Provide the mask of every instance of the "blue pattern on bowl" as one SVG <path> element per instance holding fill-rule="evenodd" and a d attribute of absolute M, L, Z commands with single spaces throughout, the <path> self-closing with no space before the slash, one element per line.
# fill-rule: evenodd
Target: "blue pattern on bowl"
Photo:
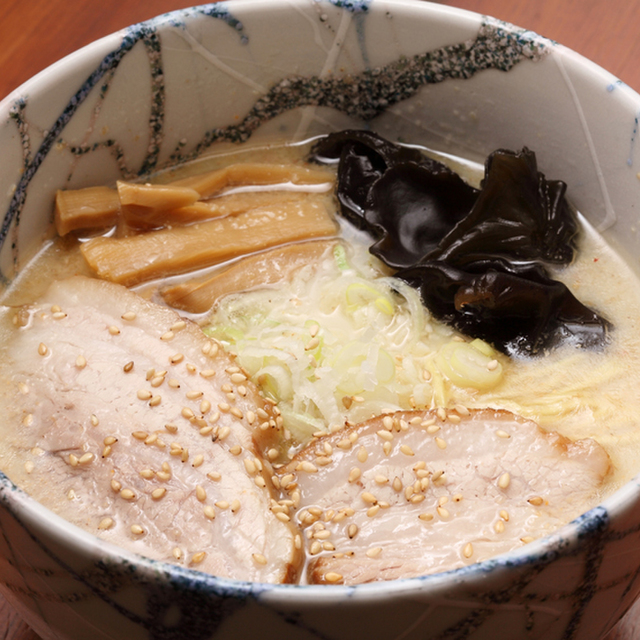
<path fill-rule="evenodd" d="M 639 491 L 634 481 L 605 503 L 547 538 L 495 559 L 438 575 L 355 587 L 278 586 L 235 582 L 136 556 L 71 527 L 30 499 L 5 476 L 0 474 L 0 575 L 5 593 L 44 638 L 129 638 L 200 640 L 211 637 L 242 638 L 259 633 L 261 638 L 371 639 L 376 638 L 595 638 L 610 624 L 606 618 L 595 623 L 591 611 L 609 611 L 613 621 L 639 593 L 640 557 L 635 551 L 640 533 L 640 515 L 633 515 Z M 245 142 L 269 122 L 308 107 L 326 108 L 368 126 L 400 105 L 419 97 L 426 87 L 455 80 L 465 83 L 487 70 L 510 72 L 526 61 L 537 64 L 558 46 L 535 34 L 489 18 L 477 19 L 466 13 L 456 13 L 460 33 L 477 21 L 475 36 L 373 65 L 374 54 L 366 34 L 367 21 L 382 15 L 391 21 L 396 11 L 436 12 L 434 7 L 389 2 L 328 0 L 295 5 L 310 19 L 337 32 L 345 13 L 355 20 L 354 35 L 362 59 L 360 68 L 344 73 L 287 74 L 271 84 L 235 122 L 203 127 L 197 138 L 171 145 L 167 140 L 167 86 L 165 38 L 171 29 L 187 31 L 203 21 L 214 20 L 235 33 L 238 46 L 250 50 L 255 33 L 248 25 L 251 7 L 259 11 L 259 4 L 223 3 L 177 11 L 127 29 L 103 55 L 96 48 L 97 64 L 36 136 L 28 114 L 33 99 L 28 90 L 14 94 L 4 109 L 22 150 L 14 190 L 7 202 L 0 234 L 3 279 L 10 282 L 19 266 L 23 249 L 36 234 L 31 228 L 46 215 L 30 210 L 25 236 L 21 235 L 30 190 L 42 189 L 35 179 L 50 156 L 64 148 L 65 178 L 49 190 L 84 181 L 79 160 L 106 149 L 114 158 L 117 171 L 105 172 L 105 180 L 139 176 L 198 156 L 218 142 Z M 147 55 L 150 90 L 147 144 L 142 160 L 131 162 L 124 142 L 105 133 L 92 140 L 67 139 L 67 129 L 91 97 L 97 115 L 110 97 L 120 66 L 140 44 Z M 624 567 L 615 558 L 618 551 L 629 558 Z M 297 128 L 288 124 L 287 135 Z"/>

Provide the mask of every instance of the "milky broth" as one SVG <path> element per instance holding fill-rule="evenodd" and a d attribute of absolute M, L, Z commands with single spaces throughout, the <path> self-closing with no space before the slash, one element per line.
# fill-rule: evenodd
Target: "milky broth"
<path fill-rule="evenodd" d="M 470 408 L 502 408 L 535 421 L 546 430 L 557 431 L 570 439 L 593 438 L 602 445 L 610 456 L 613 469 L 606 481 L 599 499 L 622 485 L 637 473 L 640 456 L 640 341 L 638 327 L 640 316 L 640 284 L 636 275 L 620 256 L 581 218 L 581 236 L 576 261 L 569 267 L 551 270 L 553 277 L 564 282 L 582 302 L 605 316 L 613 325 L 610 342 L 603 351 L 588 351 L 564 346 L 542 357 L 530 359 L 503 357 L 504 379 L 498 387 L 486 392 L 449 386 L 444 397 L 433 396 L 429 408 L 443 401 L 448 406 L 460 404 Z M 38 298 L 52 281 L 78 274 L 91 275 L 81 255 L 75 239 L 64 238 L 49 242 L 2 296 L 4 307 L 0 323 L 0 342 L 10 335 L 18 307 Z M 4 420 L 0 426 L 0 467 L 12 480 L 38 499 L 40 495 L 38 481 L 33 482 L 24 464 L 28 457 L 28 439 L 22 441 L 18 433 L 22 427 Z M 238 159 L 254 161 L 285 161 L 306 152 L 307 146 L 264 149 L 212 157 L 197 163 L 199 169 L 210 169 Z M 158 282 L 138 286 L 139 295 L 158 301 L 157 290 Z M 6 395 L 12 383 L 11 372 L 0 366 L 0 386 Z M 158 179 L 174 178 L 193 171 L 193 167 L 181 168 Z M 445 328 L 443 335 L 448 338 L 456 332 Z M 477 170 L 470 170 L 470 179 L 477 180 Z M 178 276 L 171 281 L 183 281 L 188 276 Z M 376 263 L 381 275 L 386 275 L 384 268 Z"/>

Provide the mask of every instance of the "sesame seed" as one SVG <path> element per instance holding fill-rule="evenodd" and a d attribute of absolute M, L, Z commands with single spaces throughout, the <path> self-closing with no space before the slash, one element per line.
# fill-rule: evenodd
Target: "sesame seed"
<path fill-rule="evenodd" d="M 467 543 L 464 548 L 463 550 L 463 554 L 466 558 L 470 558 L 473 554 L 474 550 L 473 551 L 473 546 L 471 543 Z"/>
<path fill-rule="evenodd" d="M 494 529 L 496 533 L 500 533 L 504 532 L 505 528 L 504 520 L 497 520 L 494 526 Z"/>
<path fill-rule="evenodd" d="M 120 330 L 117 326 L 113 325 L 110 325 L 108 329 L 109 334 L 114 336 L 120 334 Z"/>
<path fill-rule="evenodd" d="M 172 554 L 175 559 L 179 561 L 182 557 L 182 552 L 180 548 L 179 547 L 175 547 L 172 551 Z"/>
<path fill-rule="evenodd" d="M 503 438 L 509 438 L 511 437 L 510 434 L 503 430 L 498 430 L 495 432 L 498 437 Z"/>
<path fill-rule="evenodd" d="M 150 400 L 152 396 L 151 392 L 145 389 L 142 389 L 138 390 L 137 395 L 138 399 L 143 400 L 143 401 Z"/>
<path fill-rule="evenodd" d="M 219 472 L 211 471 L 206 474 L 209 479 L 213 481 L 218 481 L 221 479 L 221 475 Z"/>
<path fill-rule="evenodd" d="M 433 520 L 434 519 L 434 515 L 432 513 L 426 512 L 427 513 L 423 513 L 418 516 L 422 521 L 428 522 Z"/>
<path fill-rule="evenodd" d="M 442 421 L 446 421 L 447 415 L 446 410 L 441 407 L 437 409 L 436 414 L 438 418 Z"/>
<path fill-rule="evenodd" d="M 506 472 L 502 474 L 498 480 L 498 486 L 502 489 L 506 489 L 509 487 L 510 483 L 510 473 Z"/>
<path fill-rule="evenodd" d="M 498 361 L 495 358 L 488 363 L 487 364 L 487 369 L 490 371 L 494 371 L 499 365 Z"/>
<path fill-rule="evenodd" d="M 362 500 L 366 503 L 372 504 L 376 504 L 377 503 L 377 499 L 372 493 L 364 491 L 361 495 Z"/>
<path fill-rule="evenodd" d="M 386 441 L 390 441 L 394 439 L 394 434 L 387 430 L 379 430 L 378 432 L 377 430 L 377 435 L 382 439 Z"/>
<path fill-rule="evenodd" d="M 357 481 L 361 476 L 361 472 L 360 468 L 356 467 L 353 467 L 349 473 L 348 480 L 349 483 L 353 483 Z"/>
<path fill-rule="evenodd" d="M 170 329 L 175 332 L 175 331 L 179 331 L 185 328 L 187 323 L 183 320 L 179 320 L 172 325 Z"/>
<path fill-rule="evenodd" d="M 153 444 L 158 440 L 158 436 L 157 433 L 156 433 L 149 435 L 144 441 L 145 445 L 149 445 Z"/>
<path fill-rule="evenodd" d="M 206 379 L 215 376 L 216 371 L 212 369 L 208 369 L 200 372 L 200 376 Z"/>
<path fill-rule="evenodd" d="M 239 408 L 235 407 L 231 407 L 230 409 L 230 413 L 235 417 L 239 419 L 243 419 L 243 417 L 244 417 L 242 412 Z"/>
<path fill-rule="evenodd" d="M 446 441 L 439 437 L 435 437 L 435 442 L 439 449 L 443 449 L 442 450 L 446 449 L 447 445 Z"/>
<path fill-rule="evenodd" d="M 415 455 L 412 449 L 409 445 L 404 444 L 400 447 L 400 451 L 405 455 L 409 456 L 413 456 Z"/>
<path fill-rule="evenodd" d="M 197 370 L 196 366 L 190 363 L 187 363 L 186 366 L 187 372 L 191 374 L 195 374 Z"/>
<path fill-rule="evenodd" d="M 450 515 L 449 511 L 444 507 L 439 505 L 436 509 L 436 510 L 439 516 L 444 519 L 448 518 Z"/>
<path fill-rule="evenodd" d="M 383 443 L 383 451 L 386 456 L 390 455 L 392 448 L 391 442 L 387 442 L 389 441 Z"/>
<path fill-rule="evenodd" d="M 519 539 L 525 544 L 527 544 L 534 541 L 534 538 L 531 536 L 525 536 Z"/>
<path fill-rule="evenodd" d="M 157 395 L 152 397 L 149 401 L 149 407 L 153 407 L 157 406 L 161 404 L 162 398 L 160 395 Z"/>
<path fill-rule="evenodd" d="M 380 474 L 381 475 L 376 475 L 374 479 L 376 483 L 376 484 L 383 485 L 388 483 L 389 479 L 385 476 Z"/>
<path fill-rule="evenodd" d="M 120 497 L 124 499 L 129 501 L 135 499 L 135 493 L 130 489 L 122 489 L 120 492 Z"/>
<path fill-rule="evenodd" d="M 159 500 L 165 496 L 166 492 L 166 488 L 164 487 L 161 487 L 154 489 L 151 494 L 153 500 Z"/>
<path fill-rule="evenodd" d="M 87 361 L 85 357 L 82 355 L 78 355 L 75 362 L 75 366 L 79 369 L 83 369 L 87 365 Z"/>
<path fill-rule="evenodd" d="M 110 484 L 111 488 L 114 492 L 118 492 L 121 490 L 121 486 L 122 486 L 120 482 L 116 480 L 111 480 Z"/>
<path fill-rule="evenodd" d="M 169 341 L 173 339 L 174 337 L 174 332 L 172 331 L 168 331 L 166 332 L 159 338 L 163 341 Z"/>
<path fill-rule="evenodd" d="M 181 411 L 181 415 L 186 419 L 190 420 L 194 418 L 195 416 L 194 412 L 188 407 L 183 407 Z"/>
<path fill-rule="evenodd" d="M 256 466 L 253 460 L 249 458 L 245 458 L 243 461 L 246 471 L 251 475 L 256 474 L 257 470 Z"/>
<path fill-rule="evenodd" d="M 76 466 L 78 465 L 78 457 L 73 454 L 69 454 L 68 458 L 69 462 L 70 465 L 75 467 Z"/>
<path fill-rule="evenodd" d="M 49 352 L 48 348 L 45 344 L 41 342 L 38 347 L 38 354 L 42 356 L 46 356 Z"/>
<path fill-rule="evenodd" d="M 381 508 L 379 504 L 377 504 L 370 507 L 367 511 L 367 516 L 370 517 L 374 517 L 379 512 L 380 508 Z"/>
<path fill-rule="evenodd" d="M 538 496 L 535 496 L 527 500 L 533 506 L 540 506 L 542 505 L 544 501 L 542 497 Z"/>
<path fill-rule="evenodd" d="M 233 500 L 230 506 L 232 512 L 235 513 L 240 510 L 241 505 L 239 499 L 234 499 L 236 500 Z"/>
<path fill-rule="evenodd" d="M 424 495 L 420 493 L 416 493 L 410 497 L 409 501 L 413 504 L 417 504 L 421 502 L 425 499 Z"/>
<path fill-rule="evenodd" d="M 155 377 L 151 379 L 150 384 L 152 387 L 156 388 L 162 385 L 166 377 L 157 375 Z"/>
<path fill-rule="evenodd" d="M 136 313 L 132 311 L 128 311 L 121 315 L 121 319 L 128 321 L 132 321 L 136 319 Z"/>
<path fill-rule="evenodd" d="M 238 372 L 237 373 L 233 373 L 230 377 L 231 381 L 235 384 L 240 384 L 246 381 L 247 377 L 242 373 Z"/>
<path fill-rule="evenodd" d="M 457 404 L 453 407 L 455 411 L 462 416 L 468 416 L 471 414 L 470 413 L 469 409 L 465 406 L 460 404 Z"/>
<path fill-rule="evenodd" d="M 393 481 L 392 486 L 395 491 L 398 492 L 402 491 L 403 487 L 403 485 L 401 479 L 397 476 L 396 476 Z"/>
<path fill-rule="evenodd" d="M 109 517 L 105 517 L 99 522 L 98 527 L 99 530 L 107 530 L 111 528 L 114 524 L 114 523 L 113 519 Z"/>
<path fill-rule="evenodd" d="M 297 465 L 296 470 L 308 472 L 306 473 L 314 473 L 318 471 L 317 467 L 312 463 L 308 461 L 302 461 Z"/>
<path fill-rule="evenodd" d="M 132 434 L 133 438 L 143 441 L 146 440 L 149 434 L 147 432 L 143 431 L 133 431 Z"/>
<path fill-rule="evenodd" d="M 319 346 L 320 342 L 320 340 L 316 337 L 312 337 L 308 342 L 305 347 L 305 351 L 310 351 L 317 348 Z"/>
<path fill-rule="evenodd" d="M 239 445 L 235 445 L 231 447 L 230 447 L 229 451 L 232 455 L 237 456 L 241 454 L 242 452 L 242 447 Z"/>
<path fill-rule="evenodd" d="M 461 422 L 461 418 L 459 415 L 455 414 L 448 414 L 447 419 L 451 422 L 457 424 Z"/>
<path fill-rule="evenodd" d="M 190 563 L 193 564 L 199 564 L 204 560 L 206 556 L 206 552 L 202 551 L 194 554 L 192 555 Z"/>
<path fill-rule="evenodd" d="M 336 572 L 328 572 L 324 574 L 324 578 L 328 583 L 335 584 L 342 581 L 344 577 L 340 574 Z"/>
<path fill-rule="evenodd" d="M 214 507 L 210 505 L 206 505 L 203 510 L 204 514 L 207 519 L 211 520 L 215 519 L 216 514 L 215 511 Z"/>
<path fill-rule="evenodd" d="M 278 519 L 283 522 L 288 522 L 291 520 L 290 516 L 282 512 L 279 512 L 275 514 L 277 519 Z"/>
<path fill-rule="evenodd" d="M 267 565 L 267 560 L 265 556 L 261 554 L 257 553 L 253 553 L 252 556 L 256 563 L 263 565 Z"/>
<path fill-rule="evenodd" d="M 33 472 L 35 465 L 32 460 L 31 462 L 30 460 L 25 462 L 24 467 L 25 471 L 29 474 Z"/>
<path fill-rule="evenodd" d="M 33 414 L 26 414 L 22 420 L 22 424 L 27 427 L 29 427 L 33 425 L 34 419 Z"/>
<path fill-rule="evenodd" d="M 220 500 L 215 503 L 216 506 L 222 510 L 229 508 L 229 504 L 228 502 L 224 500 Z"/>
<path fill-rule="evenodd" d="M 88 452 L 84 454 L 78 459 L 78 464 L 83 465 L 89 464 L 93 461 L 95 457 L 93 453 Z"/>
<path fill-rule="evenodd" d="M 508 521 L 509 521 L 509 513 L 505 510 L 500 510 L 499 515 L 503 520 Z"/>
<path fill-rule="evenodd" d="M 169 357 L 169 360 L 170 364 L 174 364 L 172 365 L 178 364 L 183 361 L 184 357 L 185 356 L 181 353 L 177 353 Z"/>
<path fill-rule="evenodd" d="M 376 558 L 380 555 L 382 551 L 382 547 L 374 547 L 372 548 L 371 548 L 366 551 L 366 555 L 370 558 Z"/>
<path fill-rule="evenodd" d="M 151 479 L 155 476 L 155 472 L 151 469 L 147 468 L 144 469 L 140 471 L 140 476 L 144 478 L 145 479 Z"/>

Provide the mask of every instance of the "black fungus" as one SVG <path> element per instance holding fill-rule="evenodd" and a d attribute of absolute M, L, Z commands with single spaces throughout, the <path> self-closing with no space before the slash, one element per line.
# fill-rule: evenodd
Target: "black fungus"
<path fill-rule="evenodd" d="M 369 131 L 339 131 L 320 140 L 312 150 L 312 157 L 318 162 L 339 162 L 337 193 L 342 215 L 372 236 L 371 252 L 396 271 L 396 275 L 417 289 L 433 315 L 467 334 L 484 339 L 506 354 L 537 355 L 566 342 L 582 348 L 599 348 L 605 344 L 610 326 L 609 322 L 581 303 L 564 284 L 550 278 L 546 264 L 567 265 L 574 259 L 578 229 L 577 217 L 565 198 L 566 185 L 560 181 L 549 181 L 538 171 L 535 154 L 526 148 L 519 152 L 499 150 L 488 156 L 480 191 L 474 189 L 444 165 L 425 156 L 420 150 L 392 143 Z"/>
<path fill-rule="evenodd" d="M 436 248 L 443 237 L 468 214 L 478 195 L 478 191 L 470 186 L 444 164 L 428 158 L 418 149 L 393 144 L 370 132 L 349 130 L 323 137 L 312 149 L 314 159 L 327 162 L 339 161 L 337 193 L 342 215 L 358 227 L 368 231 L 376 241 L 371 248 L 371 252 L 393 268 L 410 267 Z"/>

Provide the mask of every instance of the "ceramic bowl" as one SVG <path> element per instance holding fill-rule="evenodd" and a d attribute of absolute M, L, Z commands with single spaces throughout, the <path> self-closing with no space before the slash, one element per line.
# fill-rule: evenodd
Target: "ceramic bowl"
<path fill-rule="evenodd" d="M 191 158 L 219 144 L 273 138 L 296 140 L 343 127 L 370 127 L 385 136 L 479 159 L 496 148 L 533 147 L 546 174 L 570 183 L 572 201 L 623 253 L 638 254 L 636 143 L 640 97 L 602 69 L 560 45 L 529 32 L 479 15 L 415 0 L 234 0 L 167 14 L 99 40 L 40 73 L 0 103 L 0 272 L 10 282 L 49 230 L 55 189 L 74 188 L 140 175 Z M 355 587 L 275 586 L 235 582 L 145 559 L 109 545 L 61 520 L 0 476 L 0 579 L 2 592 L 44 640 L 286 639 L 363 640 L 449 638 L 597 639 L 613 625 L 640 592 L 640 489 L 633 479 L 606 502 L 554 534 L 507 555 L 445 574 Z"/>

